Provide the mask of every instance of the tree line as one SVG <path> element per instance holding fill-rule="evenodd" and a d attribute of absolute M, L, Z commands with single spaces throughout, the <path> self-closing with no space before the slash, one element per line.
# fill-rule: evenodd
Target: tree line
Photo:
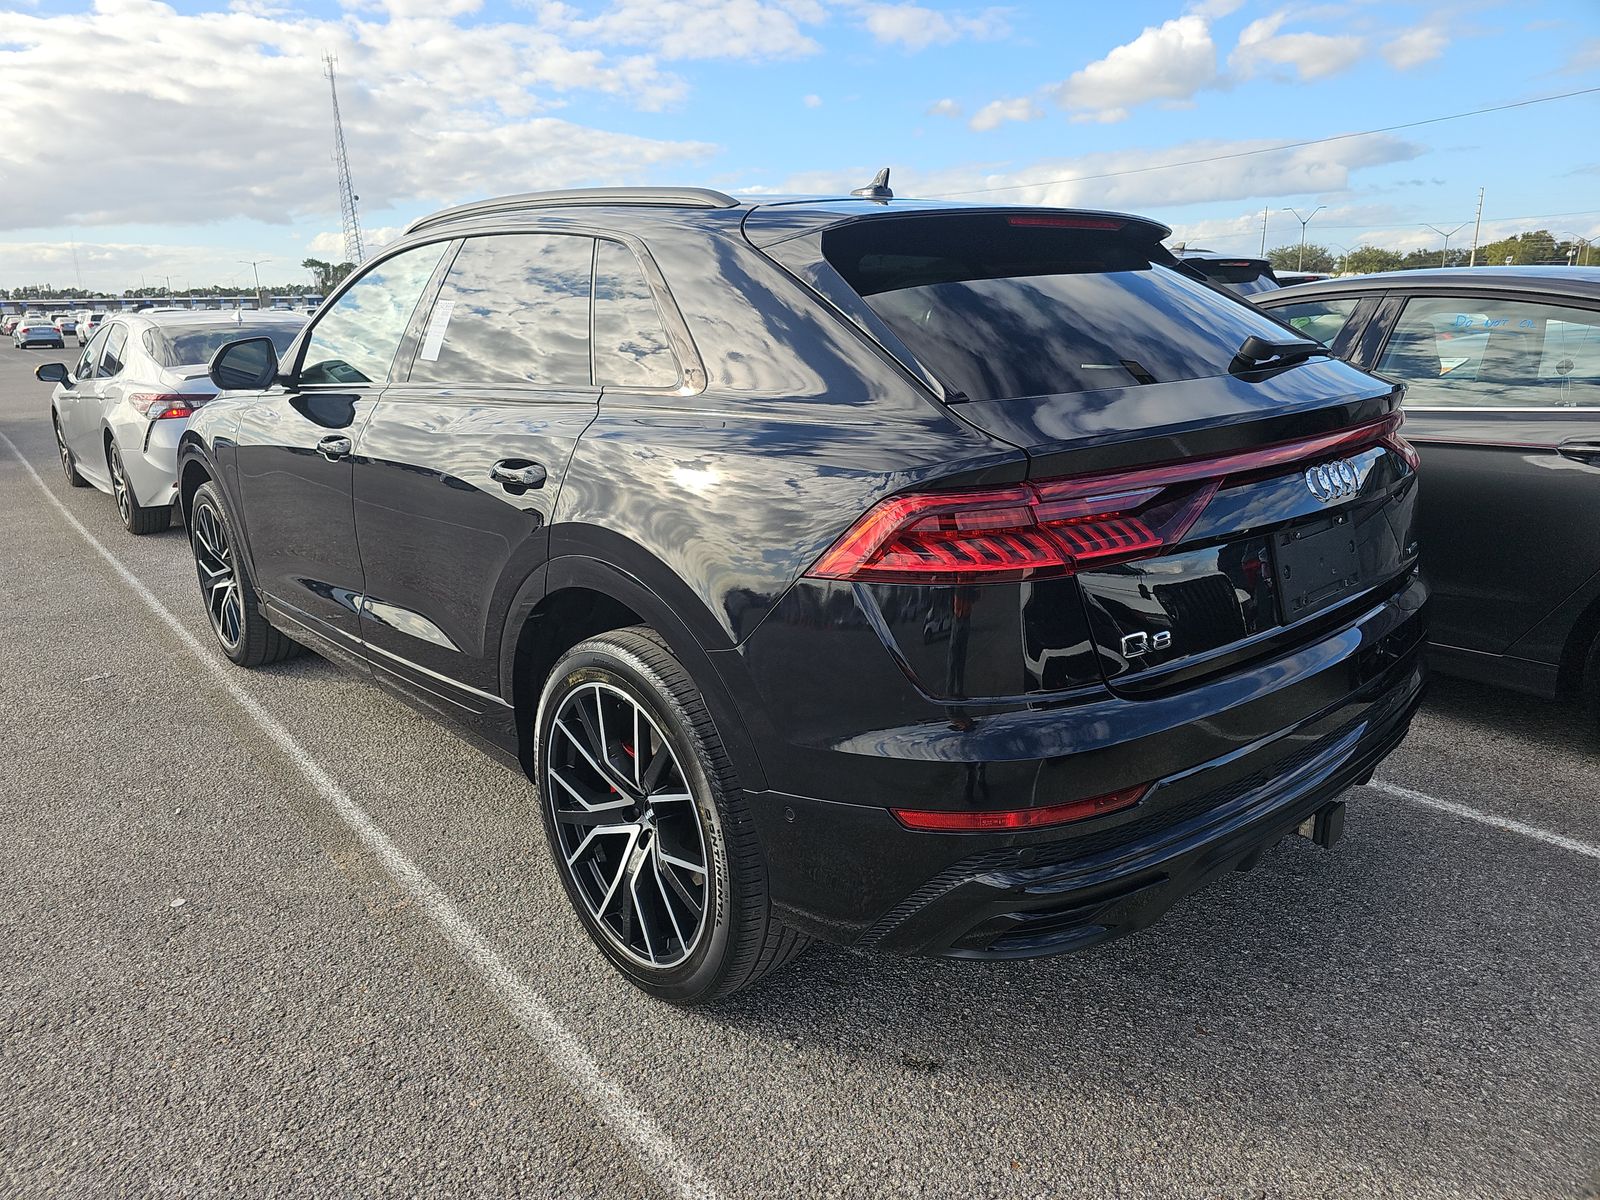
<path fill-rule="evenodd" d="M 1331 274 L 1366 274 L 1385 271 L 1467 266 L 1471 258 L 1470 247 L 1430 248 L 1404 252 L 1363 244 L 1347 250 L 1308 242 L 1303 249 L 1298 242 L 1272 248 L 1267 255 L 1275 270 L 1300 270 Z M 1600 252 L 1592 251 L 1589 241 L 1579 238 L 1558 238 L 1546 229 L 1517 234 L 1478 246 L 1476 261 L 1479 266 L 1518 265 L 1558 264 L 1600 265 Z"/>
<path fill-rule="evenodd" d="M 300 266 L 313 274 L 314 282 L 310 284 L 292 283 L 270 286 L 262 289 L 276 295 L 295 296 L 326 295 L 355 269 L 355 264 L 347 262 L 335 264 L 308 257 Z M 257 295 L 255 287 L 208 284 L 170 289 L 164 285 L 148 284 L 123 290 L 119 296 L 124 299 L 161 299 L 177 296 L 197 296 L 221 298 L 253 297 Z M 63 299 L 89 299 L 106 296 L 107 292 L 74 287 L 60 287 L 47 283 L 34 283 L 11 288 L 0 288 L 0 300 Z"/>

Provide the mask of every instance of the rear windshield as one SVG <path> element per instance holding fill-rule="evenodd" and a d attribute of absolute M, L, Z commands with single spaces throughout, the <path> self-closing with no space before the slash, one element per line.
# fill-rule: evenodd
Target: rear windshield
<path fill-rule="evenodd" d="M 217 350 L 227 343 L 248 338 L 265 336 L 271 339 L 279 356 L 283 355 L 300 329 L 299 325 L 281 322 L 263 325 L 245 324 L 212 324 L 201 326 L 172 325 L 145 331 L 143 338 L 146 350 L 160 366 L 169 368 L 207 364 Z"/>
<path fill-rule="evenodd" d="M 973 400 L 998 400 L 1226 375 L 1238 350 L 1250 335 L 1281 341 L 1284 328 L 1252 308 L 1151 260 L 1163 251 L 1112 231 L 1038 226 L 1039 218 L 1002 214 L 867 219 L 829 231 L 821 240 L 825 258 L 933 375 Z"/>

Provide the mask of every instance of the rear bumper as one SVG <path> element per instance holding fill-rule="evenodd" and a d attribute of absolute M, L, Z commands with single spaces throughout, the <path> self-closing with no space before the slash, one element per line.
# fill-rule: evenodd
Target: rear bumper
<path fill-rule="evenodd" d="M 915 833 L 899 824 L 883 803 L 849 803 L 770 792 L 750 797 L 768 859 L 772 894 L 782 919 L 826 939 L 904 953 L 980 958 L 1021 958 L 1065 952 L 1146 927 L 1175 903 L 1223 872 L 1244 865 L 1372 771 L 1404 736 L 1423 693 L 1426 589 L 1416 578 L 1406 588 L 1316 645 L 1278 662 L 1197 688 L 1179 701 L 1133 700 L 1005 714 L 1007 763 L 965 762 L 968 789 L 987 807 L 1024 807 L 1085 777 L 1096 780 L 1089 793 L 1150 781 L 1151 789 L 1135 808 L 1066 826 L 1017 834 Z M 963 738 L 992 749 L 997 744 L 981 719 L 952 723 L 942 757 L 949 766 Z M 1030 766 L 1033 787 L 1011 796 L 988 785 Z M 1039 752 L 1072 745 L 1077 752 L 1056 756 Z M 1125 709 L 1137 717 L 1121 726 L 1114 715 Z M 887 730 L 875 736 L 880 748 L 893 742 Z"/>
<path fill-rule="evenodd" d="M 188 423 L 187 419 L 167 419 L 153 422 L 132 422 L 116 431 L 123 449 L 124 466 L 136 499 L 143 507 L 158 507 L 174 503 L 177 499 L 177 444 Z"/>

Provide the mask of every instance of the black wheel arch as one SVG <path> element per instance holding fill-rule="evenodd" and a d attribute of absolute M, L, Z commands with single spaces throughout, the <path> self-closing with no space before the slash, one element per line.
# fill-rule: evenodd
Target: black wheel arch
<path fill-rule="evenodd" d="M 517 723 L 519 756 L 525 769 L 531 768 L 534 713 L 550 670 L 570 647 L 608 630 L 643 624 L 654 630 L 689 674 L 704 698 L 745 789 L 765 789 L 765 775 L 736 699 L 710 651 L 729 648 L 703 642 L 703 630 L 717 625 L 710 613 L 700 614 L 699 634 L 684 614 L 641 578 L 611 561 L 580 555 L 567 555 L 546 561 L 522 586 L 511 603 L 502 637 L 500 668 L 503 696 L 513 705 Z"/>

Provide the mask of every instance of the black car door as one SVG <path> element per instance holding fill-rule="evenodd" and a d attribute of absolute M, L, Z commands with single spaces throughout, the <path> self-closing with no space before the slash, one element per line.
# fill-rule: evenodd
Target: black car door
<path fill-rule="evenodd" d="M 353 649 L 358 637 L 362 579 L 351 500 L 351 457 L 358 434 L 378 400 L 410 318 L 446 248 L 445 242 L 417 247 L 373 264 L 316 318 L 292 351 L 287 386 L 273 387 L 241 405 L 235 456 L 236 485 L 243 504 L 245 532 L 257 586 L 280 616 L 290 618 L 301 630 L 338 648 Z"/>
<path fill-rule="evenodd" d="M 500 633 L 517 590 L 546 559 L 550 518 L 571 452 L 597 411 L 598 388 L 593 384 L 590 345 L 593 238 L 577 234 L 513 233 L 470 237 L 460 243 L 430 309 L 415 320 L 408 362 L 361 433 L 354 472 L 355 519 L 365 578 L 361 631 L 373 664 L 412 691 L 481 713 L 498 708 Z"/>
<path fill-rule="evenodd" d="M 1374 360 L 1364 365 L 1407 384 L 1406 433 L 1422 455 L 1419 524 L 1423 562 L 1436 594 L 1431 640 L 1466 660 L 1483 655 L 1529 656 L 1524 682 L 1543 691 L 1553 688 L 1556 652 L 1531 650 L 1519 644 L 1600 570 L 1600 435 L 1600 305 L 1521 294 L 1462 288 L 1449 294 L 1393 294 L 1385 304 L 1388 334 Z"/>

